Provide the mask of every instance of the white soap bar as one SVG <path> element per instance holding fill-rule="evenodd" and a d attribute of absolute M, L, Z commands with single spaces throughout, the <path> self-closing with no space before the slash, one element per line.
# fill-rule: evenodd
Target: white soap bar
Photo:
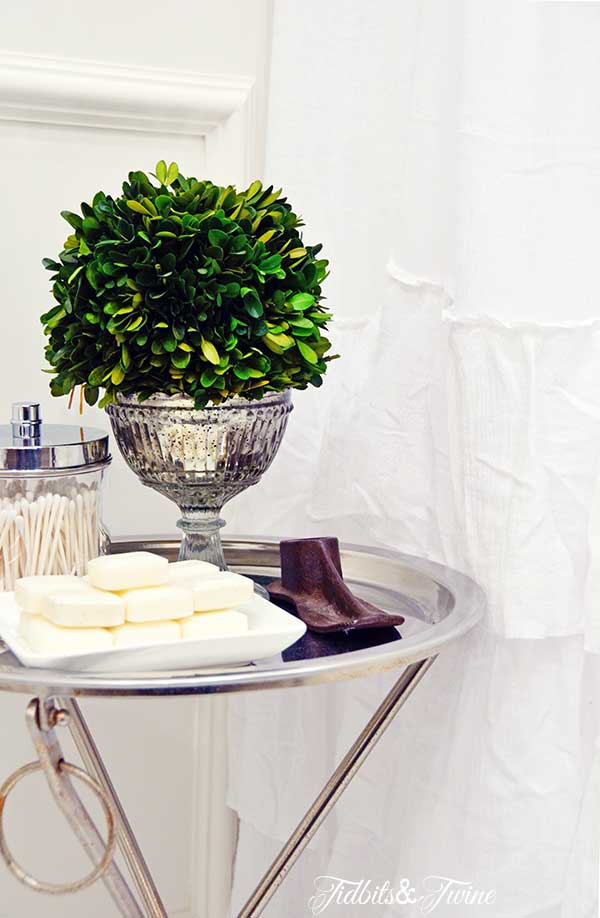
<path fill-rule="evenodd" d="M 150 587 L 123 591 L 121 595 L 125 603 L 125 616 L 127 622 L 153 622 L 159 620 L 179 619 L 193 614 L 193 595 L 191 589 L 167 585 L 168 586 Z"/>
<path fill-rule="evenodd" d="M 45 598 L 42 611 L 43 616 L 57 625 L 64 627 L 110 627 L 122 624 L 125 620 L 125 604 L 122 598 L 114 594 L 83 585 L 78 589 L 52 589 Z"/>
<path fill-rule="evenodd" d="M 248 632 L 248 617 L 241 612 L 231 609 L 197 613 L 190 618 L 181 620 L 179 624 L 183 638 L 217 637 L 242 634 Z"/>
<path fill-rule="evenodd" d="M 128 647 L 136 645 L 153 644 L 159 644 L 181 639 L 179 624 L 173 621 L 155 621 L 157 622 L 133 623 L 128 622 L 111 630 L 115 647 Z"/>
<path fill-rule="evenodd" d="M 19 625 L 19 633 L 32 650 L 41 654 L 66 654 L 108 650 L 112 648 L 113 642 L 111 633 L 107 630 L 99 628 L 64 628 L 56 625 L 42 617 L 23 613 Z"/>
<path fill-rule="evenodd" d="M 194 604 L 194 611 L 199 612 L 228 609 L 248 601 L 254 597 L 254 585 L 251 579 L 232 572 L 221 572 L 213 577 L 196 580 L 191 585 L 193 590 Z"/>
<path fill-rule="evenodd" d="M 44 606 L 45 598 L 52 589 L 59 589 L 64 590 L 81 588 L 81 579 L 75 576 L 67 575 L 32 575 L 17 579 L 15 583 L 15 598 L 19 607 L 26 612 L 34 614 L 41 614 Z"/>
<path fill-rule="evenodd" d="M 88 575 L 90 584 L 96 588 L 112 591 L 119 591 L 164 584 L 168 581 L 168 561 L 164 558 L 153 553 L 140 551 L 99 557 L 88 561 Z"/>
<path fill-rule="evenodd" d="M 220 572 L 218 565 L 199 560 L 190 559 L 190 560 L 169 563 L 168 574 L 169 583 L 187 586 L 191 581 L 209 576 L 213 576 Z"/>

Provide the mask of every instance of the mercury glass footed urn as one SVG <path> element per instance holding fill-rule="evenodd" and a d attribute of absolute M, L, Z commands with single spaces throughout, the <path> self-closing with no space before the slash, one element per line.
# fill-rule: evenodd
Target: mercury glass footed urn
<path fill-rule="evenodd" d="M 202 559 L 226 568 L 219 530 L 225 523 L 220 517 L 223 505 L 237 494 L 258 482 L 271 463 L 280 446 L 292 406 L 290 392 L 286 392 L 267 394 L 261 400 L 230 399 L 219 405 L 196 410 L 191 399 L 184 396 L 155 395 L 140 403 L 135 395 L 117 395 L 117 402 L 107 407 L 114 435 L 123 457 L 142 482 L 172 500 L 180 508 L 181 516 L 177 524 L 183 532 L 179 560 Z"/>

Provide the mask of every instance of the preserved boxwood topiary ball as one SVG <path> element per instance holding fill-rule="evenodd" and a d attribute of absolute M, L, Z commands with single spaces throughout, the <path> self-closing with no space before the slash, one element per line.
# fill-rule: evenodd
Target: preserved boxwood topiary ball
<path fill-rule="evenodd" d="M 80 384 L 88 404 L 95 404 L 102 389 L 101 407 L 114 401 L 117 393 L 139 394 L 141 401 L 154 393 L 184 394 L 193 398 L 197 408 L 234 397 L 258 399 L 266 392 L 320 385 L 329 360 L 330 341 L 322 334 L 331 315 L 322 307 L 321 284 L 327 273 L 327 261 L 318 257 L 321 247 L 305 245 L 299 231 L 302 223 L 282 194 L 255 181 L 243 192 L 180 175 L 176 163 L 157 163 L 154 184 L 144 172 L 131 172 L 117 199 L 98 191 L 91 204 L 81 204 L 81 214 L 61 213 L 73 229 L 58 260 L 44 259 L 44 266 L 51 271 L 56 305 L 41 317 L 48 340 L 45 351 L 54 375 L 50 385 L 52 395 L 64 395 Z"/>

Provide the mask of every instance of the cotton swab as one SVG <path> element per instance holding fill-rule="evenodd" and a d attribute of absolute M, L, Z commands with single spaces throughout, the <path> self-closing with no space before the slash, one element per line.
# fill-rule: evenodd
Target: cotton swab
<path fill-rule="evenodd" d="M 18 493 L 0 496 L 0 590 L 13 589 L 16 578 L 29 574 L 56 573 L 85 573 L 88 561 L 97 555 L 99 546 L 97 498 L 98 488 L 85 486 L 65 488 L 62 494 L 43 491 L 39 485 L 29 494 Z"/>
<path fill-rule="evenodd" d="M 16 518 L 16 513 L 12 510 L 6 510 L 0 515 L 3 517 L 2 522 L 3 526 L 1 531 L 0 540 L 0 549 L 4 550 L 4 545 L 10 534 L 12 526 L 12 524 Z"/>
<path fill-rule="evenodd" d="M 24 575 L 24 560 L 26 556 L 26 548 L 24 551 L 25 528 L 25 521 L 23 515 L 17 515 L 15 522 L 17 537 L 15 548 L 16 550 L 16 556 L 15 579 Z"/>
<path fill-rule="evenodd" d="M 35 574 L 39 552 L 39 539 L 41 528 L 41 524 L 45 513 L 46 499 L 44 495 L 41 495 L 32 508 L 34 514 L 35 524 L 31 547 L 31 574 Z"/>
<path fill-rule="evenodd" d="M 58 549 L 61 543 L 61 528 L 66 506 L 68 502 L 66 497 L 62 496 L 59 499 L 57 514 L 55 522 L 55 528 L 56 532 L 54 537 L 52 540 L 52 547 L 48 563 L 48 570 L 52 573 L 54 573 L 55 561 Z"/>
<path fill-rule="evenodd" d="M 5 583 L 11 584 L 11 574 L 10 570 L 11 558 L 9 548 L 13 525 L 17 515 L 14 510 L 6 511 L 6 516 L 4 521 L 4 525 L 0 539 L 0 547 L 2 554 L 2 562 L 3 566 Z"/>
<path fill-rule="evenodd" d="M 73 499 L 71 498 L 68 509 L 68 517 L 70 540 L 70 550 L 69 564 L 71 569 L 69 573 L 75 573 L 76 571 L 78 554 L 79 553 L 78 536 L 76 525 L 76 508 Z"/>
<path fill-rule="evenodd" d="M 46 506 L 47 510 L 45 523 L 42 530 L 41 539 L 41 543 L 38 567 L 44 571 L 48 554 L 49 554 L 51 541 L 54 536 L 54 522 L 58 509 L 60 498 L 57 494 L 48 498 Z"/>

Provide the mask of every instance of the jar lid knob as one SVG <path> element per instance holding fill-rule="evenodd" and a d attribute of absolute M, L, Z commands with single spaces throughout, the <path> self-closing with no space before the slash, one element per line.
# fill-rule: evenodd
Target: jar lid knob
<path fill-rule="evenodd" d="M 34 438 L 40 436 L 40 429 L 42 421 L 40 403 L 29 401 L 20 401 L 12 404 L 12 412 L 11 423 L 14 437 L 19 438 Z"/>

